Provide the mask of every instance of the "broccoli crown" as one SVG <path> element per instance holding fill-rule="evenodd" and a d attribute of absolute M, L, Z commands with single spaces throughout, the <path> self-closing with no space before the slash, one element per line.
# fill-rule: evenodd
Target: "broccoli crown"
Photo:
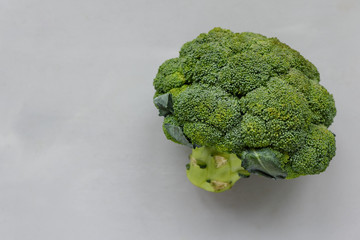
<path fill-rule="evenodd" d="M 320 77 L 316 67 L 297 52 L 276 38 L 268 38 L 262 35 L 248 32 L 236 33 L 220 28 L 215 28 L 208 33 L 200 34 L 195 40 L 185 43 L 181 48 L 179 57 L 167 60 L 160 66 L 154 81 L 155 92 L 154 102 L 160 111 L 160 115 L 165 117 L 163 128 L 167 138 L 177 143 L 195 147 L 209 147 L 219 152 L 235 154 L 241 158 L 243 166 L 250 172 L 276 178 L 292 178 L 309 174 L 317 174 L 324 171 L 335 154 L 335 137 L 328 129 L 336 113 L 335 103 L 331 94 L 319 83 Z"/>

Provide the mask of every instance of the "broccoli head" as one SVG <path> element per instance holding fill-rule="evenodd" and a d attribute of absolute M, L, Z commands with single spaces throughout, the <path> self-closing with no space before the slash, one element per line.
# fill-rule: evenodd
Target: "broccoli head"
<path fill-rule="evenodd" d="M 327 129 L 331 124 L 336 114 L 335 102 L 332 95 L 319 83 L 320 77 L 316 67 L 297 52 L 276 38 L 268 38 L 262 35 L 248 32 L 236 33 L 220 28 L 215 28 L 206 34 L 202 33 L 194 40 L 184 44 L 180 51 L 179 57 L 167 60 L 160 66 L 154 81 L 155 92 L 154 101 L 160 116 L 164 116 L 163 130 L 167 139 L 193 148 L 193 152 L 190 156 L 190 162 L 187 166 L 187 176 L 192 183 L 208 191 L 219 192 L 229 189 L 240 177 L 247 177 L 252 173 L 276 179 L 287 179 L 312 174 L 318 174 L 324 171 L 335 154 L 335 135 Z"/>

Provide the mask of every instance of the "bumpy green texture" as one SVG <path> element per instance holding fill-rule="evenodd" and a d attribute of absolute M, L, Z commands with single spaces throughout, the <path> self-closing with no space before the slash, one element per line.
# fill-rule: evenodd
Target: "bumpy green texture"
<path fill-rule="evenodd" d="M 234 154 L 242 160 L 242 165 L 248 172 L 278 179 L 285 178 L 294 178 L 302 175 L 317 174 L 324 171 L 335 154 L 335 136 L 327 129 L 331 124 L 336 114 L 335 102 L 331 94 L 319 84 L 320 76 L 315 66 L 290 47 L 275 38 L 270 38 L 254 33 L 234 33 L 229 30 L 215 28 L 208 33 L 201 34 L 194 40 L 184 44 L 180 51 L 179 57 L 167 60 L 160 67 L 154 81 L 155 92 L 154 103 L 165 118 L 163 128 L 166 136 L 169 140 L 195 148 L 206 147 L 219 154 Z M 208 190 L 211 184 L 200 184 L 195 180 L 193 171 L 190 178 L 194 184 Z"/>

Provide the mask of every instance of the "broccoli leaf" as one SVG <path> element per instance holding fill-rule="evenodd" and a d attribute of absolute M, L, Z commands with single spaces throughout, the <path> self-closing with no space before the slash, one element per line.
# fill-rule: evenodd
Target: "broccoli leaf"
<path fill-rule="evenodd" d="M 189 147 L 193 147 L 193 145 L 191 144 L 183 133 L 182 127 L 174 125 L 167 123 L 163 125 L 165 126 L 164 127 L 171 137 L 172 137 L 179 143 Z"/>
<path fill-rule="evenodd" d="M 173 105 L 172 96 L 170 93 L 166 93 L 157 97 L 154 99 L 154 103 L 158 108 L 159 112 L 159 116 L 166 116 L 173 113 Z"/>
<path fill-rule="evenodd" d="M 288 174 L 281 169 L 280 157 L 281 153 L 275 151 L 268 148 L 263 149 L 251 150 L 247 150 L 243 151 L 241 155 L 242 165 L 245 169 L 251 173 L 257 174 L 271 178 L 278 179 L 285 179 Z"/>

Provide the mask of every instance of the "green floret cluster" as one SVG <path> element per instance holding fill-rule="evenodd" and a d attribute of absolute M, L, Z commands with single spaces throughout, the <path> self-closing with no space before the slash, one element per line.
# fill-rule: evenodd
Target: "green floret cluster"
<path fill-rule="evenodd" d="M 163 129 L 167 139 L 194 148 L 190 163 L 187 168 L 188 177 L 194 184 L 207 190 L 217 192 L 229 189 L 238 178 L 253 173 L 277 179 L 294 178 L 302 175 L 317 174 L 324 171 L 335 154 L 335 135 L 328 130 L 336 114 L 335 102 L 331 94 L 319 83 L 320 77 L 316 67 L 297 52 L 276 38 L 268 38 L 262 35 L 248 32 L 242 33 L 234 33 L 229 30 L 215 28 L 206 34 L 202 33 L 194 40 L 184 44 L 180 51 L 179 57 L 167 60 L 160 67 L 154 81 L 155 93 L 154 102 L 164 120 Z M 220 156 L 238 167 L 217 169 L 206 163 L 202 168 L 196 163 L 198 157 L 214 163 L 216 156 Z M 224 171 L 228 173 L 220 180 L 216 178 L 217 174 Z"/>

